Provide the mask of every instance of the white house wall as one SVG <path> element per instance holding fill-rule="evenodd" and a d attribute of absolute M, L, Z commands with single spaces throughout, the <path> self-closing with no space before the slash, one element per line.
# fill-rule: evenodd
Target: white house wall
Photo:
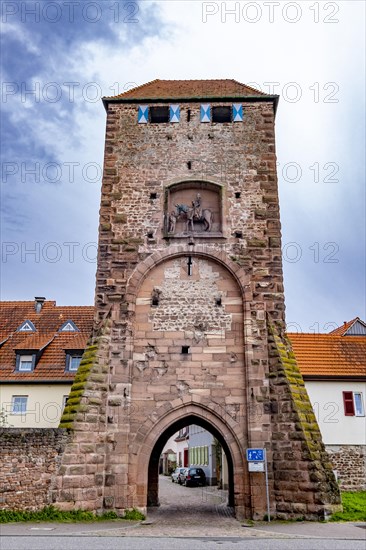
<path fill-rule="evenodd" d="M 343 391 L 361 392 L 363 396 L 363 402 L 365 408 L 366 382 L 328 381 L 306 381 L 305 383 L 322 435 L 324 444 L 329 445 L 366 445 L 366 420 L 365 416 L 344 416 Z"/>
<path fill-rule="evenodd" d="M 0 410 L 5 411 L 6 425 L 15 428 L 53 428 L 58 427 L 60 421 L 64 400 L 64 396 L 68 396 L 71 386 L 70 384 L 56 384 L 4 384 L 0 386 Z M 27 405 L 27 412 L 24 414 L 17 413 L 15 414 L 11 413 L 13 396 L 28 396 Z"/>

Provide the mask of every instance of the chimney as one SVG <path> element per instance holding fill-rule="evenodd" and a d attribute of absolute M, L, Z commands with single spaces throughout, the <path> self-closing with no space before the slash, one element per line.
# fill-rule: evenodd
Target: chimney
<path fill-rule="evenodd" d="M 43 306 L 45 299 L 45 297 L 35 297 L 35 309 L 36 313 L 40 313 L 41 310 Z"/>

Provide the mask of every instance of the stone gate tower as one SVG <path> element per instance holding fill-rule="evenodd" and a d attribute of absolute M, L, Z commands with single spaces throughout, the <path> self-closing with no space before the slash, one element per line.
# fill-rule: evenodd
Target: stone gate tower
<path fill-rule="evenodd" d="M 107 114 L 104 174 L 101 199 L 95 330 L 76 377 L 60 426 L 73 429 L 73 441 L 62 458 L 59 478 L 51 496 L 60 508 L 80 507 L 95 510 L 141 508 L 158 503 L 158 460 L 165 441 L 180 428 L 193 423 L 208 429 L 222 443 L 229 463 L 229 501 L 239 517 L 262 518 L 266 511 L 264 474 L 249 472 L 244 453 L 248 447 L 266 448 L 269 468 L 271 512 L 278 517 L 322 518 L 339 503 L 339 493 L 312 409 L 295 359 L 284 333 L 285 324 L 274 126 L 278 96 L 267 95 L 233 80 L 171 81 L 156 80 L 115 97 L 103 98 Z"/>

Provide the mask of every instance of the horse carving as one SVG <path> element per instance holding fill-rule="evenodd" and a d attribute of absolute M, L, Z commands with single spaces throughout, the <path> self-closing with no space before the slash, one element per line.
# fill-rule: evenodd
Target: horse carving
<path fill-rule="evenodd" d="M 202 223 L 204 227 L 204 231 L 211 231 L 213 219 L 213 212 L 209 209 L 200 209 L 197 214 L 197 208 L 188 206 L 183 204 L 176 204 L 176 219 L 183 215 L 186 217 L 186 229 L 187 233 L 191 228 L 192 233 L 194 230 L 194 222 Z"/>

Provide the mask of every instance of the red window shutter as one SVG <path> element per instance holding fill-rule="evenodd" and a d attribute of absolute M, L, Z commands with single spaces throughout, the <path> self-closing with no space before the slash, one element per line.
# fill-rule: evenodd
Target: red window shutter
<path fill-rule="evenodd" d="M 349 391 L 344 391 L 343 394 L 344 407 L 344 411 L 346 416 L 354 416 L 355 414 L 353 396 L 353 392 Z"/>

